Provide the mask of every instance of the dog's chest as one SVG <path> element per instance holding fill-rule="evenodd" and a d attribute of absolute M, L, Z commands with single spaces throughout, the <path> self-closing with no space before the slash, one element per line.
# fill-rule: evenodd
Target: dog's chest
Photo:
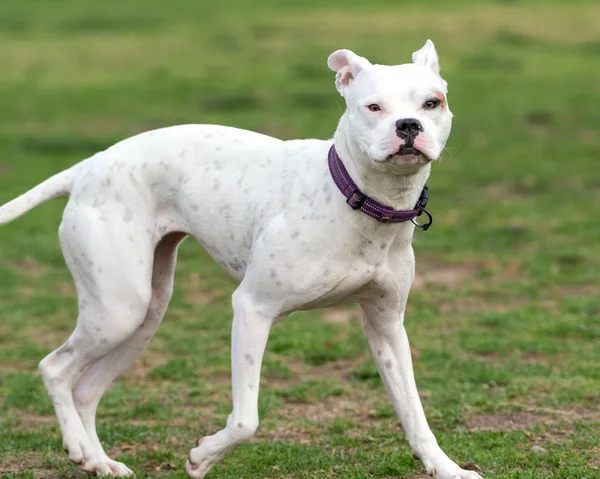
<path fill-rule="evenodd" d="M 371 239 L 358 235 L 344 235 L 344 229 L 339 227 L 338 231 L 331 230 L 328 237 L 322 236 L 322 242 L 316 242 L 313 248 L 296 250 L 294 257 L 298 259 L 295 263 L 289 262 L 284 270 L 288 273 L 289 286 L 283 292 L 289 297 L 291 302 L 298 301 L 294 306 L 298 309 L 309 309 L 330 306 L 343 303 L 356 302 L 384 291 L 410 287 L 413 263 L 411 247 L 399 249 L 393 239 L 377 236 Z M 396 275 L 407 280 L 397 281 Z"/>

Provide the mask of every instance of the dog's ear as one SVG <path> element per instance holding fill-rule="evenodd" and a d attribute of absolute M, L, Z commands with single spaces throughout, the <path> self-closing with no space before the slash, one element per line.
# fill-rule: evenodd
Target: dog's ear
<path fill-rule="evenodd" d="M 344 50 L 338 50 L 331 54 L 328 59 L 328 65 L 331 70 L 337 73 L 335 83 L 338 91 L 343 96 L 346 89 L 362 69 L 371 65 L 367 59 L 359 56 L 352 52 L 353 51 L 342 49 Z"/>
<path fill-rule="evenodd" d="M 424 46 L 419 50 L 413 53 L 412 56 L 413 63 L 429 67 L 437 74 L 439 75 L 440 71 L 439 59 L 434 45 L 431 40 L 427 40 Z"/>

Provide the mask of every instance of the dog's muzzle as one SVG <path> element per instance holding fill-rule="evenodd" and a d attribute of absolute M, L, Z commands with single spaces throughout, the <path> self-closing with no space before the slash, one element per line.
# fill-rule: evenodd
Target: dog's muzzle
<path fill-rule="evenodd" d="M 420 121 L 414 118 L 407 118 L 396 121 L 396 135 L 405 142 L 396 153 L 401 156 L 418 155 L 423 153 L 414 147 L 414 142 L 416 138 L 424 129 Z"/>

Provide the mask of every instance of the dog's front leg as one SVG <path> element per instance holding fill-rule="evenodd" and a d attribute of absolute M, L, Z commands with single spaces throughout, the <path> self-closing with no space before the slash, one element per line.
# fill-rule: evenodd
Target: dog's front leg
<path fill-rule="evenodd" d="M 454 463 L 440 448 L 428 425 L 416 386 L 413 370 L 409 342 L 403 322 L 404 318 L 404 311 L 397 311 L 390 309 L 384 305 L 363 305 L 363 330 L 368 341 L 379 372 L 405 431 L 410 445 L 414 452 L 422 461 L 429 475 L 441 479 L 483 479 L 475 472 L 464 470 Z"/>
<path fill-rule="evenodd" d="M 234 318 L 232 332 L 232 372 L 233 410 L 228 418 L 226 427 L 212 436 L 201 438 L 195 448 L 191 450 L 186 466 L 188 476 L 195 479 L 201 479 L 217 462 L 238 445 L 249 440 L 255 433 L 259 424 L 258 409 L 259 386 L 261 365 L 270 330 L 275 318 L 268 314 L 268 307 L 259 304 L 253 300 L 252 295 L 241 291 L 242 285 L 233 295 Z"/>

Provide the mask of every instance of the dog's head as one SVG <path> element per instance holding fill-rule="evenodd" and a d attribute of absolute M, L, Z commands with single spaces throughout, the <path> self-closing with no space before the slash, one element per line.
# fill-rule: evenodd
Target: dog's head
<path fill-rule="evenodd" d="M 446 98 L 447 84 L 439 75 L 440 68 L 437 54 L 433 43 L 429 39 L 424 47 L 412 54 L 413 63 L 394 66 L 373 65 L 366 59 L 348 50 L 338 50 L 329 56 L 328 65 L 336 74 L 336 86 L 339 92 L 346 100 L 347 108 L 344 133 L 353 150 L 358 149 L 370 161 L 380 164 L 411 165 L 425 164 L 438 158 L 443 149 L 450 132 L 452 117 Z"/>

